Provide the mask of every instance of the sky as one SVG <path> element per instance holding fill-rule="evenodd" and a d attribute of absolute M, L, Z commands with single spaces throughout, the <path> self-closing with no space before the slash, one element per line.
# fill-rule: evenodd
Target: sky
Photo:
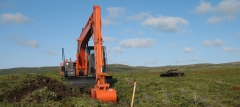
<path fill-rule="evenodd" d="M 101 8 L 102 34 L 104 40 L 103 44 L 107 49 L 107 64 L 123 64 L 133 66 L 150 66 L 185 65 L 203 63 L 211 63 L 216 64 L 221 63 L 236 62 L 240 61 L 240 0 L 187 0 L 183 1 L 179 0 L 120 0 L 106 0 L 102 1 L 98 0 L 36 0 L 0 0 L 0 69 L 20 67 L 33 67 L 58 66 L 62 60 L 62 48 L 65 48 L 65 58 L 76 60 L 77 43 L 77 39 L 93 11 L 93 6 L 98 4 Z M 93 45 L 92 38 L 88 44 Z"/>

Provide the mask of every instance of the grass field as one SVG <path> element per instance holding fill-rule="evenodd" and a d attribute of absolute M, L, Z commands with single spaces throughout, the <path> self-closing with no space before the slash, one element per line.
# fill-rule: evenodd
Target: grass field
<path fill-rule="evenodd" d="M 133 84 L 135 80 L 137 83 L 134 104 L 135 107 L 153 107 L 168 106 L 173 107 L 180 106 L 185 107 L 189 106 L 204 107 L 240 107 L 240 63 L 227 63 L 225 64 L 200 64 L 181 66 L 146 67 L 134 67 L 116 64 L 109 65 L 108 70 L 108 75 L 112 75 L 117 81 L 113 86 L 117 91 L 119 101 L 115 104 L 111 103 L 104 103 L 90 98 L 89 89 L 80 89 L 76 87 L 69 86 L 58 73 L 58 67 L 25 68 L 19 68 L 0 70 L 0 105 L 5 106 L 47 106 L 51 107 L 58 106 L 64 106 L 69 107 L 73 106 L 80 107 L 94 107 L 99 106 L 122 107 L 129 107 L 131 103 L 131 99 L 133 90 Z M 168 70 L 169 69 L 176 69 L 185 73 L 186 77 L 173 77 L 167 78 L 159 77 L 160 73 Z"/>

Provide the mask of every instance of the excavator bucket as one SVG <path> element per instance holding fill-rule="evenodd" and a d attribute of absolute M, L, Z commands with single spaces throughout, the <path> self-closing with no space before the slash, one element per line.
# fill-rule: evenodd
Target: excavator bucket
<path fill-rule="evenodd" d="M 82 87 L 94 86 L 96 83 L 96 77 L 94 76 L 80 76 L 76 77 L 68 77 L 67 79 L 70 84 L 75 86 Z M 112 76 L 106 76 L 105 78 L 106 82 L 110 84 L 111 86 L 114 82 L 114 79 L 113 81 Z"/>
<path fill-rule="evenodd" d="M 117 99 L 116 90 L 111 88 L 110 88 L 106 90 L 95 90 L 96 97 L 95 98 L 102 101 L 107 102 L 112 102 L 116 103 Z"/>

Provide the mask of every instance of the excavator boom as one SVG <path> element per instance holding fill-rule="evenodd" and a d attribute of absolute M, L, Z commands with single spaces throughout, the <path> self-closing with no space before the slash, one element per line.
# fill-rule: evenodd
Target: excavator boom
<path fill-rule="evenodd" d="M 65 76 L 69 80 L 70 84 L 77 85 L 84 85 L 95 84 L 93 89 L 92 87 L 91 92 L 91 97 L 94 98 L 98 99 L 102 101 L 107 101 L 116 102 L 117 98 L 116 90 L 112 88 L 110 88 L 110 84 L 113 83 L 112 78 L 112 76 L 107 76 L 106 71 L 106 57 L 105 55 L 106 51 L 104 46 L 102 46 L 103 42 L 103 39 L 101 33 L 101 10 L 99 6 L 98 5 L 94 5 L 93 10 L 93 12 L 89 18 L 84 28 L 83 28 L 79 38 L 77 40 L 78 44 L 77 48 L 76 61 L 72 62 L 70 58 L 69 62 L 64 56 L 63 63 L 60 64 L 60 74 Z M 94 46 L 88 46 L 88 42 L 91 37 L 93 38 Z"/>

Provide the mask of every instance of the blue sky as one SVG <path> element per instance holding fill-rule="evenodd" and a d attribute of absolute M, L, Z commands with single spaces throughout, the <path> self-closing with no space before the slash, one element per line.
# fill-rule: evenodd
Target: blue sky
<path fill-rule="evenodd" d="M 102 35 L 104 39 L 103 45 L 107 47 L 108 64 L 118 63 L 133 66 L 154 66 L 181 65 L 201 63 L 223 63 L 240 61 L 240 0 L 189 0 L 185 1 L 167 0 L 145 0 L 119 1 L 115 0 L 107 1 L 93 0 L 89 1 L 73 0 L 69 1 L 65 0 L 20 0 L 0 0 L 0 60 L 0 69 L 18 67 L 31 67 L 54 66 L 58 66 L 61 61 L 61 47 L 65 48 L 65 57 L 75 59 L 77 44 L 76 40 L 79 36 L 82 29 L 86 23 L 93 10 L 93 5 L 98 5 L 101 7 L 102 29 Z"/>

